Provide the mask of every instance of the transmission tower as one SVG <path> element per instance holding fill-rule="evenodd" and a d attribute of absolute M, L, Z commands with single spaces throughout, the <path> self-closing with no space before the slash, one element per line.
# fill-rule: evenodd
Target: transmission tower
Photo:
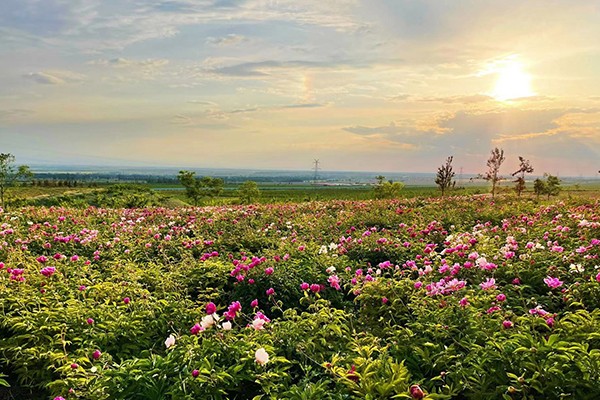
<path fill-rule="evenodd" d="M 319 159 L 314 159 L 313 163 L 314 177 L 313 183 L 315 183 L 317 182 L 318 174 L 319 168 L 320 170 L 319 163 Z"/>

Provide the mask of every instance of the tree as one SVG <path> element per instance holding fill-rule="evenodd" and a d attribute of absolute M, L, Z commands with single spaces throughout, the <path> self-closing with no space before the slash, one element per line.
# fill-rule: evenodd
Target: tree
<path fill-rule="evenodd" d="M 14 155 L 7 153 L 0 153 L 0 205 L 2 208 L 6 208 L 5 199 L 6 190 L 11 187 L 25 183 L 34 176 L 33 175 L 28 166 L 24 165 L 17 167 L 14 166 L 15 159 Z"/>
<path fill-rule="evenodd" d="M 179 172 L 178 177 L 179 182 L 185 187 L 187 197 L 191 199 L 194 205 L 199 205 L 200 201 L 203 197 L 215 197 L 221 194 L 223 190 L 224 182 L 221 178 L 214 178 L 206 176 L 199 179 L 195 177 L 195 172 L 183 170 Z"/>
<path fill-rule="evenodd" d="M 547 177 L 545 187 L 546 185 L 545 192 L 548 196 L 548 200 L 551 196 L 556 196 L 560 193 L 561 189 L 560 184 L 560 180 L 557 176 L 549 175 Z"/>
<path fill-rule="evenodd" d="M 261 194 L 258 185 L 255 181 L 246 181 L 238 188 L 238 195 L 241 202 L 245 204 L 249 204 L 253 203 L 256 199 L 260 197 Z"/>
<path fill-rule="evenodd" d="M 515 189 L 520 198 L 521 194 L 525 189 L 525 173 L 532 173 L 534 170 L 531 165 L 529 160 L 525 160 L 523 157 L 519 156 L 520 165 L 518 170 L 511 174 L 513 176 L 519 175 L 515 181 L 516 184 Z"/>
<path fill-rule="evenodd" d="M 504 151 L 502 149 L 494 148 L 491 152 L 490 157 L 487 162 L 488 170 L 481 178 L 487 181 L 492 183 L 492 197 L 495 197 L 496 189 L 498 182 L 504 179 L 499 175 L 500 167 L 505 159 L 504 155 Z"/>
<path fill-rule="evenodd" d="M 404 185 L 402 182 L 394 182 L 390 180 L 386 181 L 384 176 L 380 175 L 376 177 L 377 182 L 374 188 L 374 195 L 376 199 L 393 198 L 398 197 L 401 190 L 403 189 Z"/>
<path fill-rule="evenodd" d="M 449 156 L 447 159 L 445 164 L 438 168 L 437 174 L 435 182 L 440 188 L 442 196 L 444 196 L 445 191 L 450 188 L 453 184 L 452 178 L 453 178 L 455 174 L 452 167 L 453 156 Z"/>
<path fill-rule="evenodd" d="M 539 199 L 539 197 L 540 195 L 546 193 L 546 183 L 542 180 L 539 178 L 537 178 L 534 182 L 534 192 Z"/>

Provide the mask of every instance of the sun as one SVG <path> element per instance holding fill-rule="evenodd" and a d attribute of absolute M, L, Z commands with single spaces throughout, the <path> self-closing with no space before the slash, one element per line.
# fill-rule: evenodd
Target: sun
<path fill-rule="evenodd" d="M 519 61 L 512 59 L 508 60 L 496 70 L 498 76 L 492 94 L 495 99 L 501 101 L 508 101 L 514 99 L 534 96 L 535 94 L 531 87 L 531 76 L 524 71 L 523 66 Z"/>

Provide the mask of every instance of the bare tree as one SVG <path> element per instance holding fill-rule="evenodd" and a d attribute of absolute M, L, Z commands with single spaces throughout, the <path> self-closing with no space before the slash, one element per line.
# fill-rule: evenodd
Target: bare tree
<path fill-rule="evenodd" d="M 498 148 L 494 148 L 491 152 L 490 157 L 487 162 L 488 170 L 485 174 L 479 177 L 485 180 L 492 183 L 492 197 L 495 197 L 496 189 L 498 182 L 503 179 L 499 174 L 500 168 L 505 159 L 503 150 Z"/>
<path fill-rule="evenodd" d="M 453 156 L 449 156 L 446 161 L 442 166 L 438 168 L 437 174 L 435 182 L 439 187 L 441 191 L 442 197 L 444 196 L 446 190 L 450 188 L 453 184 L 453 178 L 455 174 L 452 167 Z"/>
<path fill-rule="evenodd" d="M 517 176 L 517 178 L 514 182 L 516 183 L 515 189 L 519 197 L 525 188 L 525 173 L 532 173 L 534 170 L 530 163 L 530 161 L 523 158 L 523 157 L 519 156 L 520 165 L 518 170 L 511 174 L 513 176 Z"/>

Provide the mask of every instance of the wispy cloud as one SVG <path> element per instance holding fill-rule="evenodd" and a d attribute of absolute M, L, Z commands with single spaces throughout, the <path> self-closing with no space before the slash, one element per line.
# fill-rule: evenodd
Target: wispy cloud
<path fill-rule="evenodd" d="M 80 0 L 4 0 L 0 2 L 0 53 L 2 60 L 0 108 L 2 142 L 13 143 L 15 129 L 38 140 L 52 134 L 59 145 L 107 142 L 102 135 L 130 135 L 127 149 L 103 143 L 104 151 L 122 154 L 133 153 L 141 138 L 153 137 L 143 145 L 158 160 L 167 160 L 165 149 L 175 149 L 173 162 L 198 159 L 190 143 L 211 146 L 202 162 L 285 167 L 293 160 L 299 165 L 315 156 L 329 157 L 333 168 L 431 168 L 432 162 L 451 153 L 477 164 L 495 144 L 539 154 L 546 148 L 557 154 L 562 145 L 567 166 L 579 161 L 577 150 L 589 157 L 600 136 L 599 116 L 589 110 L 600 105 L 600 44 L 593 39 L 600 36 L 599 5 L 594 2 L 553 1 L 540 8 L 538 3 L 507 0 L 503 3 L 456 0 L 451 2 L 398 0 L 371 1 L 365 0 L 160 0 L 156 1 Z M 536 95 L 504 102 L 491 97 L 505 61 L 518 57 Z M 236 153 L 236 157 L 223 157 L 222 149 Z M 252 134 L 252 155 L 246 150 Z"/>
<path fill-rule="evenodd" d="M 109 59 L 100 59 L 89 62 L 89 64 L 95 65 L 99 65 L 110 66 L 118 68 L 137 68 L 150 69 L 159 68 L 165 66 L 170 63 L 168 59 L 152 59 L 136 60 L 119 57 L 115 58 Z"/>
<path fill-rule="evenodd" d="M 30 109 L 0 109 L 0 120 L 10 121 L 11 120 L 18 120 L 32 115 L 36 112 Z"/>
<path fill-rule="evenodd" d="M 84 80 L 85 76 L 81 74 L 75 72 L 69 71 L 42 71 L 38 72 L 34 72 L 23 75 L 24 78 L 32 80 L 37 83 L 44 84 L 58 85 L 63 84 L 69 82 L 80 82 Z"/>
<path fill-rule="evenodd" d="M 289 109 L 308 108 L 318 108 L 326 106 L 324 104 L 316 103 L 301 103 L 299 104 L 293 104 L 281 106 L 282 109 Z"/>
<path fill-rule="evenodd" d="M 210 45 L 217 46 L 232 46 L 240 44 L 246 42 L 248 42 L 248 38 L 242 35 L 233 34 L 229 34 L 222 37 L 208 37 L 205 42 Z"/>

